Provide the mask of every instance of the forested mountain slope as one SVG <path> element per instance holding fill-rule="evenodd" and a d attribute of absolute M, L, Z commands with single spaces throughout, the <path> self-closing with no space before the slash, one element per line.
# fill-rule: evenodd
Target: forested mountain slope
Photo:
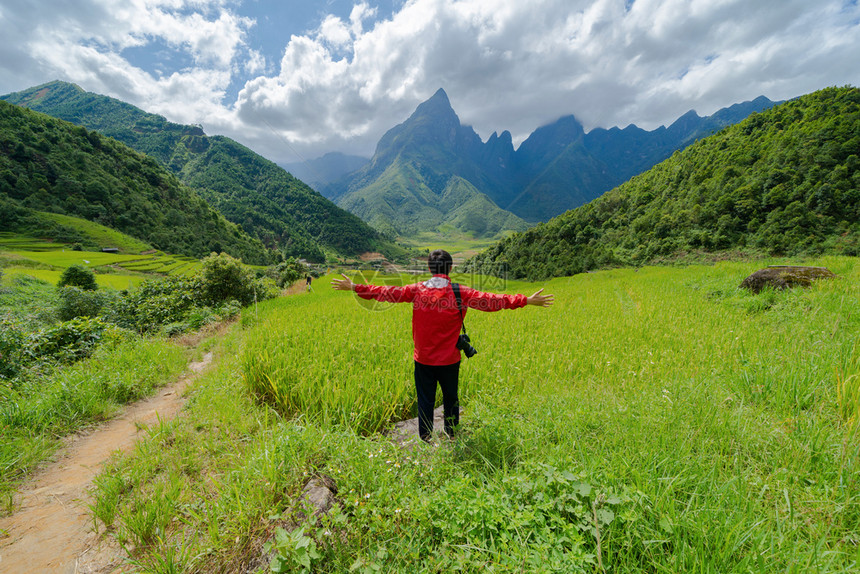
<path fill-rule="evenodd" d="M 528 224 L 518 217 L 498 207 L 483 191 L 496 185 L 475 158 L 484 145 L 472 128 L 461 125 L 444 91 L 439 89 L 433 97 L 420 105 L 406 121 L 391 129 L 381 138 L 371 161 L 343 181 L 327 187 L 327 194 L 341 206 L 358 215 L 385 233 L 396 235 L 411 235 L 422 232 L 435 232 L 447 229 L 477 237 L 493 238 L 509 232 L 528 228 Z"/>
<path fill-rule="evenodd" d="M 512 164 L 517 168 L 513 178 L 519 183 L 515 196 L 491 196 L 501 206 L 530 221 L 545 221 L 565 211 L 587 203 L 612 188 L 643 172 L 694 142 L 744 119 L 754 112 L 760 112 L 776 104 L 763 96 L 754 100 L 737 104 L 722 109 L 710 116 L 701 117 L 693 111 L 687 112 L 669 126 L 647 131 L 634 125 L 609 129 L 597 128 L 586 133 L 582 126 L 574 116 L 563 117 L 553 123 L 535 130 L 515 152 Z"/>
<path fill-rule="evenodd" d="M 54 82 L 2 97 L 7 100 L 98 131 L 156 159 L 197 192 L 228 219 L 238 224 L 269 247 L 279 249 L 287 256 L 299 256 L 318 261 L 324 259 L 323 250 L 329 249 L 348 256 L 368 251 L 380 251 L 390 256 L 401 254 L 400 248 L 384 238 L 359 218 L 338 207 L 278 166 L 229 138 L 206 136 L 200 127 L 176 124 L 115 99 L 87 92 L 75 85 L 63 82 Z"/>
<path fill-rule="evenodd" d="M 462 126 L 444 91 L 440 89 L 404 122 L 391 129 L 381 138 L 371 161 L 353 173 L 319 188 L 325 195 L 377 227 L 401 233 L 418 225 L 430 230 L 448 219 L 448 213 L 438 205 L 437 199 L 453 177 L 468 183 L 470 187 L 487 198 L 491 207 L 485 211 L 490 221 L 485 229 L 523 229 L 523 221 L 540 222 L 583 204 L 666 159 L 675 151 L 775 104 L 764 96 L 725 108 L 703 118 L 691 110 L 669 126 L 647 131 L 634 125 L 625 128 L 595 129 L 586 133 L 581 123 L 571 114 L 537 129 L 515 150 L 510 132 L 494 133 L 484 143 L 471 127 Z M 318 162 L 317 169 L 326 171 L 324 163 Z"/>
<path fill-rule="evenodd" d="M 789 255 L 827 252 L 860 255 L 860 90 L 850 87 L 824 89 L 766 110 L 697 143 L 595 200 L 526 231 L 504 239 L 467 263 L 470 268 L 498 272 L 504 267 L 512 277 L 542 278 L 569 275 L 600 267 L 619 265 L 636 265 L 689 250 L 716 251 L 743 248 L 759 249 L 772 254 Z"/>
<path fill-rule="evenodd" d="M 90 220 L 120 231 L 165 251 L 201 258 L 213 251 L 224 251 L 251 264 L 266 264 L 274 261 L 276 254 L 266 249 L 258 239 L 251 238 L 238 226 L 229 222 L 204 200 L 151 158 L 97 132 L 33 111 L 0 101 L 0 221 L 4 230 L 26 229 L 35 222 L 32 211 L 44 211 L 71 215 Z"/>

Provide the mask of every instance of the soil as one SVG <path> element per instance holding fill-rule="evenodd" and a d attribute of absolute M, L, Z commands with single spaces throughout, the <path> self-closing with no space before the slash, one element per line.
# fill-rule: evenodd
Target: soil
<path fill-rule="evenodd" d="M 92 501 L 89 491 L 96 476 L 114 452 L 130 450 L 142 431 L 162 420 L 169 420 L 177 415 L 185 403 L 184 392 L 187 386 L 213 359 L 209 352 L 202 361 L 190 364 L 190 372 L 170 385 L 159 390 L 158 395 L 131 405 L 117 418 L 96 429 L 69 437 L 54 459 L 38 472 L 19 492 L 16 513 L 0 519 L 0 572 L 11 574 L 38 572 L 65 574 L 86 574 L 121 572 L 125 553 L 107 537 L 102 541 L 93 530 L 93 521 L 88 506 Z"/>

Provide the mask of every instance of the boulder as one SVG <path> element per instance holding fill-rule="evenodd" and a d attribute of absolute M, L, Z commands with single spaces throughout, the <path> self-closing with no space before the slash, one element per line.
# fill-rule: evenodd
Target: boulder
<path fill-rule="evenodd" d="M 299 502 L 299 514 L 304 515 L 303 509 L 310 508 L 313 515 L 319 517 L 328 512 L 336 502 L 337 487 L 335 481 L 330 477 L 325 475 L 321 475 L 310 480 L 303 489 L 301 498 Z"/>
<path fill-rule="evenodd" d="M 816 279 L 833 278 L 837 276 L 825 267 L 795 266 L 769 266 L 755 272 L 743 280 L 739 287 L 758 293 L 767 286 L 780 290 L 797 286 L 809 287 Z"/>

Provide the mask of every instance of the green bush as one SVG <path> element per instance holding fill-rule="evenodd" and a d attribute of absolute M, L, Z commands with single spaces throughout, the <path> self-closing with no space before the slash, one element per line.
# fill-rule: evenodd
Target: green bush
<path fill-rule="evenodd" d="M 11 379 L 16 378 L 23 368 L 23 360 L 22 351 L 26 338 L 22 329 L 10 320 L 0 320 L 0 378 Z"/>
<path fill-rule="evenodd" d="M 304 278 L 309 274 L 309 270 L 307 266 L 294 258 L 289 258 L 272 268 L 270 275 L 275 281 L 279 288 L 285 288 L 289 286 L 300 279 Z"/>
<path fill-rule="evenodd" d="M 166 324 L 162 327 L 161 332 L 165 337 L 170 338 L 178 336 L 185 333 L 189 330 L 189 325 L 184 322 L 174 322 Z"/>
<path fill-rule="evenodd" d="M 73 286 L 88 290 L 96 290 L 98 287 L 96 281 L 94 272 L 90 269 L 83 265 L 75 264 L 65 269 L 61 275 L 60 279 L 57 286 L 60 288 L 67 286 Z"/>
<path fill-rule="evenodd" d="M 203 288 L 200 277 L 169 277 L 162 279 L 154 279 L 145 281 L 135 290 L 110 303 L 103 312 L 105 319 L 122 327 L 140 332 L 151 332 L 166 324 L 183 322 L 188 311 L 195 306 L 200 305 Z"/>
<path fill-rule="evenodd" d="M 105 302 L 105 296 L 101 293 L 67 285 L 61 288 L 59 292 L 59 302 L 57 310 L 58 317 L 62 321 L 68 321 L 77 317 L 94 317 L 98 316 Z"/>
<path fill-rule="evenodd" d="M 202 280 L 205 303 L 212 305 L 217 305 L 223 302 L 235 299 L 246 306 L 255 300 L 256 283 L 253 272 L 239 260 L 225 253 L 213 254 L 202 260 L 202 268 L 199 274 Z"/>
<path fill-rule="evenodd" d="M 69 363 L 90 356 L 102 338 L 103 333 L 111 326 L 99 318 L 78 317 L 73 319 L 39 331 L 31 335 L 24 351 L 30 360 L 34 362 L 48 360 L 55 360 L 62 363 Z"/>

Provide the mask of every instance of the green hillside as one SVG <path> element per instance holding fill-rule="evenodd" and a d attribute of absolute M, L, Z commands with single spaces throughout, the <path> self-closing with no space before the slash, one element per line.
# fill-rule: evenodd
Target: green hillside
<path fill-rule="evenodd" d="M 258 240 L 250 237 L 238 226 L 227 221 L 202 199 L 152 159 L 98 133 L 0 100 L 0 220 L 3 231 L 17 231 L 65 241 L 79 241 L 75 228 L 60 220 L 52 221 L 37 212 L 47 212 L 87 219 L 122 232 L 161 250 L 200 258 L 214 251 L 224 251 L 249 263 L 264 264 L 272 260 L 273 254 Z"/>
<path fill-rule="evenodd" d="M 540 278 L 569 275 L 607 266 L 639 264 L 692 251 L 756 250 L 775 255 L 834 253 L 859 255 L 860 247 L 860 90 L 850 87 L 824 89 L 762 112 L 695 144 L 586 205 L 563 214 L 546 223 L 503 240 L 468 262 L 469 268 L 498 272 L 503 265 L 512 277 Z"/>
<path fill-rule="evenodd" d="M 398 157 L 385 171 L 368 185 L 341 199 L 340 205 L 359 216 L 384 233 L 391 235 L 410 236 L 426 231 L 454 230 L 458 233 L 473 237 L 497 237 L 510 230 L 521 231 L 528 228 L 528 224 L 513 214 L 502 210 L 468 181 L 452 174 L 439 191 L 432 190 L 415 163 Z"/>
<path fill-rule="evenodd" d="M 481 141 L 472 128 L 462 126 L 444 91 L 440 89 L 429 101 L 422 103 L 408 120 L 389 130 L 378 143 L 376 153 L 367 165 L 329 189 L 330 196 L 342 207 L 356 214 L 382 232 L 391 235 L 409 237 L 425 232 L 445 232 L 475 238 L 497 238 L 514 231 L 523 231 L 530 225 L 516 215 L 499 207 L 483 190 L 493 187 L 474 158 L 483 149 Z"/>
<path fill-rule="evenodd" d="M 391 257 L 400 255 L 404 252 L 355 216 L 341 209 L 274 163 L 226 137 L 207 137 L 200 127 L 175 124 L 158 115 L 148 113 L 116 99 L 87 92 L 75 85 L 63 82 L 54 82 L 2 97 L 5 100 L 46 113 L 100 132 L 154 158 L 205 199 L 229 220 L 242 226 L 250 235 L 259 238 L 267 247 L 279 249 L 287 256 L 297 256 L 319 261 L 324 259 L 324 249 L 352 256 L 368 251 L 379 251 Z"/>

